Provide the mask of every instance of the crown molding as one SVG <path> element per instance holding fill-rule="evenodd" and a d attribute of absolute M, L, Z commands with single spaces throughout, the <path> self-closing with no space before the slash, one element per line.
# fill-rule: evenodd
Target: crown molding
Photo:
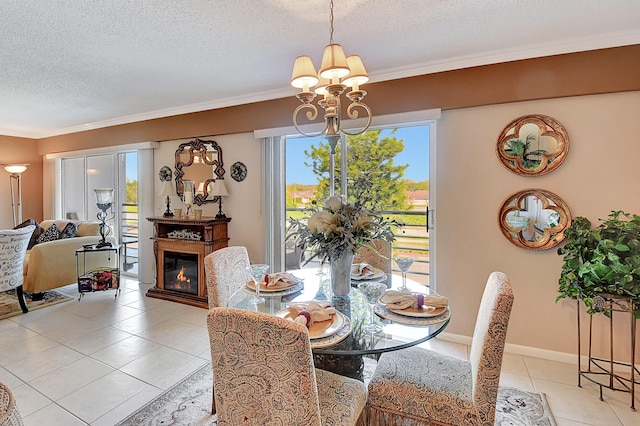
<path fill-rule="evenodd" d="M 404 67 L 393 68 L 372 73 L 370 82 L 380 82 L 465 68 L 550 56 L 632 45 L 640 43 L 640 30 L 610 34 L 605 37 L 591 37 L 565 41 L 553 44 L 535 45 L 457 57 L 439 61 L 435 61 Z M 39 131 L 19 131 L 7 129 L 0 129 L 0 135 L 38 139 L 149 120 L 209 110 L 294 96 L 293 88 L 288 87 L 252 94 L 163 109 L 119 117 L 108 120 L 57 129 L 50 129 Z"/>

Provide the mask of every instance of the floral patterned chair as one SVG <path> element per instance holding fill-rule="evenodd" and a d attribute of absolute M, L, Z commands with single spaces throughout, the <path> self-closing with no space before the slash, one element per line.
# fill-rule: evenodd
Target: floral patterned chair
<path fill-rule="evenodd" d="M 226 306 L 231 295 L 237 290 L 247 283 L 250 278 L 246 269 L 250 263 L 247 250 L 242 246 L 231 246 L 214 251 L 204 258 L 206 282 L 208 295 L 208 304 L 209 308 Z"/>
<path fill-rule="evenodd" d="M 23 271 L 25 254 L 32 234 L 35 229 L 35 225 L 29 225 L 22 228 L 11 230 L 0 230 L 0 291 L 4 292 L 12 289 L 16 289 L 18 300 L 23 313 L 28 313 L 28 308 L 24 297 L 23 286 L 24 278 Z"/>
<path fill-rule="evenodd" d="M 353 263 L 367 263 L 383 271 L 387 276 L 385 282 L 389 285 L 391 284 L 392 276 L 392 246 L 390 242 L 378 239 L 372 241 L 370 246 L 365 246 L 358 249 L 354 257 Z"/>
<path fill-rule="evenodd" d="M 213 308 L 208 312 L 207 322 L 211 345 L 211 356 L 214 380 L 214 395 L 218 409 L 218 426 L 251 424 L 256 425 L 274 424 L 310 426 L 319 425 L 355 425 L 366 403 L 366 387 L 362 382 L 315 368 L 311 356 L 311 346 L 306 327 L 295 322 L 264 313 L 233 308 Z"/>
<path fill-rule="evenodd" d="M 493 425 L 504 346 L 513 299 L 511 284 L 504 273 L 494 271 L 488 279 L 480 306 L 473 336 L 469 361 L 418 348 L 413 348 L 382 354 L 368 388 L 367 418 L 372 425 L 390 424 L 407 426 L 422 425 Z"/>
<path fill-rule="evenodd" d="M 17 406 L 13 395 L 10 389 L 2 383 L 0 383 L 0 426 L 19 426 L 23 425 L 23 421 Z"/>

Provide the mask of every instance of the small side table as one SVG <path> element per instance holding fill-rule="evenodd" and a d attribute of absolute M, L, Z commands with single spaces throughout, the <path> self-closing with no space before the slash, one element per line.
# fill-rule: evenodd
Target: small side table
<path fill-rule="evenodd" d="M 98 291 L 115 290 L 115 297 L 119 296 L 120 290 L 119 282 L 120 276 L 120 245 L 114 243 L 112 246 L 98 247 L 95 245 L 86 245 L 81 248 L 75 250 L 78 281 L 79 301 L 81 300 L 85 293 Z M 93 262 L 91 259 L 87 260 L 87 256 L 94 257 Z M 101 254 L 103 258 L 94 259 Z"/>

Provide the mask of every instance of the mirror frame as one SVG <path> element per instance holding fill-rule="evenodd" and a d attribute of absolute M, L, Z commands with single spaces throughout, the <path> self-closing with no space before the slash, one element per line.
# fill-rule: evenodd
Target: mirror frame
<path fill-rule="evenodd" d="M 520 117 L 512 121 L 504 128 L 497 141 L 496 153 L 502 164 L 511 171 L 519 175 L 526 176 L 534 176 L 543 175 L 552 171 L 561 165 L 568 153 L 569 149 L 569 138 L 566 129 L 555 119 L 545 115 L 533 114 Z M 527 124 L 533 124 L 537 126 L 539 130 L 539 137 L 553 137 L 557 143 L 557 147 L 555 151 L 541 155 L 540 164 L 534 168 L 528 168 L 524 166 L 520 160 L 520 157 L 508 154 L 505 149 L 507 142 L 514 139 L 520 139 L 520 129 Z"/>
<path fill-rule="evenodd" d="M 192 165 L 194 161 L 196 153 L 205 153 L 212 151 L 217 153 L 217 158 L 211 161 L 204 155 L 200 155 L 204 160 L 205 164 L 211 165 L 213 169 L 212 178 L 204 181 L 204 194 L 194 194 L 194 198 L 193 203 L 199 206 L 205 203 L 212 203 L 217 202 L 219 197 L 208 199 L 208 195 L 209 184 L 214 182 L 218 179 L 223 179 L 225 172 L 223 165 L 222 149 L 214 140 L 201 140 L 197 138 L 192 141 L 180 144 L 175 153 L 175 177 L 176 193 L 179 197 L 183 197 L 184 188 L 183 179 L 185 175 L 185 169 Z M 182 154 L 189 154 L 189 159 L 185 162 L 182 161 Z M 213 177 L 214 173 L 216 177 Z"/>
<path fill-rule="evenodd" d="M 500 209 L 498 219 L 500 229 L 507 239 L 514 244 L 519 247 L 531 250 L 544 250 L 552 248 L 558 245 L 565 238 L 564 231 L 571 225 L 572 219 L 570 210 L 566 203 L 557 195 L 549 191 L 541 189 L 528 189 L 514 193 L 508 197 L 503 203 Z M 525 205 L 529 196 L 535 196 L 542 200 L 542 209 L 547 209 L 556 211 L 559 215 L 558 226 L 544 228 L 542 236 L 539 241 L 529 241 L 524 236 L 524 230 L 519 228 L 514 228 L 507 223 L 507 215 L 511 212 L 524 210 Z M 552 201 L 556 206 L 550 204 Z"/>

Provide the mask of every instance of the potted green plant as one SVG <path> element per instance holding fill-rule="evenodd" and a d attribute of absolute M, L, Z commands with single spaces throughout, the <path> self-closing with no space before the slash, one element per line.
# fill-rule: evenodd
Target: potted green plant
<path fill-rule="evenodd" d="M 590 314 L 602 312 L 609 317 L 610 313 L 593 302 L 599 297 L 616 296 L 631 298 L 635 307 L 634 312 L 636 318 L 640 318 L 640 216 L 622 211 L 614 211 L 594 229 L 589 219 L 582 217 L 576 217 L 569 228 L 565 229 L 566 245 L 558 249 L 558 254 L 565 257 L 559 281 L 559 294 L 555 302 L 563 298 L 577 298 L 583 300 Z"/>

